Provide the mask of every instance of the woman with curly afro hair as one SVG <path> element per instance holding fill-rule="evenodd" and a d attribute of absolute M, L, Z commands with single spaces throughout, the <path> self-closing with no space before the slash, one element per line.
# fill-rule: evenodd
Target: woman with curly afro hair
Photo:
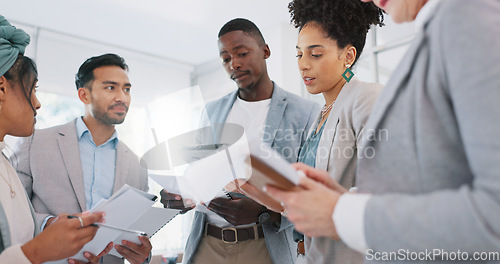
<path fill-rule="evenodd" d="M 380 84 L 362 82 L 354 77 L 350 68 L 355 65 L 364 47 L 367 33 L 371 25 L 383 25 L 383 15 L 381 10 L 371 3 L 364 3 L 358 0 L 295 0 L 289 3 L 289 10 L 293 24 L 300 29 L 296 48 L 299 69 L 308 92 L 324 95 L 325 105 L 316 120 L 306 142 L 299 155 L 299 162 L 328 171 L 331 177 L 347 189 L 355 186 L 355 174 L 358 155 L 357 151 L 366 121 L 382 87 Z M 305 257 L 308 263 L 363 263 L 363 256 L 347 247 L 343 242 L 334 240 L 328 237 L 306 237 L 304 241 L 305 245 Z M 294 215 L 288 215 L 290 220 L 294 221 Z M 302 226 L 296 224 L 296 229 L 300 231 Z"/>

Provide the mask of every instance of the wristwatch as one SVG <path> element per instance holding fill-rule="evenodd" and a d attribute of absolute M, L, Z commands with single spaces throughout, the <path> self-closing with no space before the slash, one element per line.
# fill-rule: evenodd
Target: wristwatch
<path fill-rule="evenodd" d="M 269 211 L 265 206 L 264 208 L 263 206 L 262 211 L 258 217 L 258 222 L 259 224 L 263 224 L 269 222 L 271 218 L 271 216 Z"/>

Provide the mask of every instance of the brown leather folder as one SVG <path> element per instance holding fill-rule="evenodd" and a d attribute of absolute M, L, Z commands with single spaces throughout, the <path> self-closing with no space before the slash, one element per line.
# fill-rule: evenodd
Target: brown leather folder
<path fill-rule="evenodd" d="M 268 195 L 263 190 L 264 185 L 272 185 L 284 190 L 293 191 L 301 190 L 302 188 L 296 185 L 290 180 L 272 167 L 261 158 L 250 154 L 246 161 L 250 165 L 251 163 L 252 171 L 251 176 L 248 180 L 240 179 L 234 181 L 229 185 L 227 187 L 228 189 L 243 193 L 254 200 L 265 206 L 269 209 L 279 213 L 283 211 L 284 209 L 279 202 Z"/>
<path fill-rule="evenodd" d="M 267 164 L 264 160 L 259 157 L 250 154 L 249 159 L 252 169 L 252 173 L 250 178 L 248 182 L 261 190 L 266 184 L 272 185 L 284 190 L 294 191 L 301 190 L 301 188 L 293 183 L 293 182 L 273 168 Z"/>

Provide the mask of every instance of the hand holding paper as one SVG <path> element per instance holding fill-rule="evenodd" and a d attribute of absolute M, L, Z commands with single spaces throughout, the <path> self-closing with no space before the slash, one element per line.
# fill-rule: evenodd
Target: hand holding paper
<path fill-rule="evenodd" d="M 142 264 L 148 257 L 151 251 L 152 246 L 148 237 L 142 236 L 138 236 L 140 243 L 137 244 L 127 240 L 123 240 L 121 245 L 115 245 L 115 248 L 118 253 L 126 259 L 129 263 L 134 264 Z"/>
<path fill-rule="evenodd" d="M 144 237 L 151 237 L 162 227 L 177 215 L 180 211 L 173 209 L 166 209 L 155 207 L 151 207 L 138 219 L 134 223 L 129 226 L 129 229 L 134 230 L 141 230 L 148 235 Z M 141 235 L 131 232 L 122 232 L 120 236 L 119 236 L 114 240 L 114 244 L 119 245 L 125 240 L 139 245 L 143 244 L 143 241 L 141 239 Z M 116 249 L 112 249 L 110 254 L 121 257 L 121 255 Z"/>
<path fill-rule="evenodd" d="M 128 229 L 146 231 L 145 229 L 152 227 L 159 228 L 165 224 L 177 214 L 177 210 L 171 210 L 159 208 L 152 208 L 156 198 L 156 196 L 141 191 L 127 185 L 124 185 L 121 189 L 116 192 L 106 201 L 105 201 L 91 211 L 104 211 L 106 215 L 106 225 L 117 227 L 121 229 Z M 131 248 L 135 253 L 129 261 L 134 261 L 150 254 L 144 254 L 144 250 L 150 248 L 140 240 L 137 234 L 128 232 L 124 232 L 115 228 L 100 227 L 92 241 L 85 245 L 83 249 L 76 255 L 72 258 L 82 261 L 85 261 L 83 254 L 86 250 L 93 254 L 98 254 L 105 248 L 108 243 L 113 241 L 115 245 L 121 244 L 123 240 L 128 240 L 138 247 L 130 245 Z M 148 213 L 156 211 L 153 209 L 161 210 L 169 215 L 162 217 L 150 217 Z M 158 229 L 148 230 L 153 234 Z M 112 250 L 110 254 L 117 254 L 116 251 Z"/>
<path fill-rule="evenodd" d="M 100 213 L 95 213 L 80 217 L 82 222 L 76 219 L 71 219 L 67 218 L 67 214 L 62 214 L 58 216 L 56 221 L 55 221 L 41 233 L 21 247 L 22 250 L 26 256 L 31 262 L 38 263 L 42 263 L 69 257 L 77 252 L 87 243 L 92 239 L 98 230 L 96 227 L 90 226 L 90 224 L 101 221 L 104 216 Z M 63 247 L 59 246 L 62 244 L 66 245 Z M 86 261 L 86 258 L 81 259 Z"/>
<path fill-rule="evenodd" d="M 102 252 L 98 255 L 97 256 L 89 252 L 85 252 L 84 255 L 85 258 L 87 258 L 88 262 L 83 262 L 73 259 L 68 259 L 68 263 L 71 264 L 99 264 L 102 257 L 108 254 L 113 248 L 113 242 L 110 242 Z"/>
<path fill-rule="evenodd" d="M 329 176 L 327 172 L 307 166 L 303 164 L 298 166 L 305 172 L 307 176 L 314 175 L 310 178 L 301 176 L 299 184 L 302 190 L 284 190 L 271 185 L 266 186 L 268 194 L 275 199 L 283 203 L 287 214 L 287 218 L 295 224 L 295 229 L 310 237 L 318 237 L 325 236 L 335 240 L 339 239 L 332 217 L 334 209 L 341 193 L 320 182 L 312 179 L 314 177 L 328 183 L 335 188 L 339 187 L 327 180 Z"/>
<path fill-rule="evenodd" d="M 262 212 L 262 205 L 256 202 L 249 198 L 244 197 L 236 199 L 218 198 L 213 199 L 208 206 L 208 209 L 216 213 L 222 217 L 227 221 L 234 226 L 249 224 L 257 222 L 259 214 Z"/>
<path fill-rule="evenodd" d="M 257 148 L 253 149 L 252 153 L 245 160 L 246 165 L 252 168 L 250 177 L 248 180 L 240 179 L 233 181 L 229 186 L 233 185 L 244 193 L 251 198 L 275 212 L 279 213 L 284 210 L 279 201 L 276 200 L 263 191 L 264 186 L 271 184 L 278 188 L 288 190 L 300 190 L 301 188 L 297 185 L 299 182 L 299 177 L 297 171 L 285 160 L 277 153 L 273 150 L 265 145 L 262 145 Z"/>
<path fill-rule="evenodd" d="M 163 204 L 164 208 L 180 210 L 180 214 L 183 214 L 194 208 L 196 206 L 192 200 L 188 199 L 184 200 L 181 195 L 167 192 L 164 188 L 160 193 L 161 197 L 161 203 Z"/>
<path fill-rule="evenodd" d="M 254 185 L 247 181 L 241 180 L 237 180 L 227 185 L 238 185 L 238 190 L 250 198 L 264 206 L 270 210 L 275 212 L 280 213 L 285 209 L 281 206 L 280 202 L 274 199 L 262 190 L 258 188 Z"/>
<path fill-rule="evenodd" d="M 307 164 L 301 163 L 293 163 L 295 164 L 290 165 L 298 171 L 303 173 L 302 176 L 306 176 L 314 180 L 323 184 L 333 190 L 338 192 L 342 194 L 348 191 L 348 190 L 341 185 L 330 176 L 326 171 L 314 168 L 306 165 Z"/>

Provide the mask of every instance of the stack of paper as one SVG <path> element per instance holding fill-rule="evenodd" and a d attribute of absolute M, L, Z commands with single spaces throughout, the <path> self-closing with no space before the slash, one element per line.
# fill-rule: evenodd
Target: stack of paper
<path fill-rule="evenodd" d="M 155 174 L 150 174 L 151 178 L 158 183 L 168 192 L 179 194 L 184 198 L 192 199 L 196 202 L 203 202 L 207 204 L 214 198 L 220 196 L 222 188 L 228 191 L 243 191 L 252 198 L 268 196 L 261 190 L 265 185 L 270 184 L 286 190 L 300 190 L 298 186 L 300 179 L 296 170 L 278 153 L 266 145 L 255 145 L 250 148 L 244 144 L 247 141 L 243 140 L 226 149 L 224 149 L 210 156 L 192 163 L 183 176 L 167 176 Z"/>
<path fill-rule="evenodd" d="M 128 185 L 124 185 L 120 190 L 115 193 L 107 200 L 102 201 L 90 212 L 105 212 L 105 224 L 111 226 L 123 229 L 137 230 L 144 232 L 150 237 L 160 228 L 171 220 L 178 212 L 178 210 L 158 208 L 151 208 L 157 198 L 157 196 L 143 192 Z M 87 261 L 83 254 L 86 250 L 97 255 L 112 241 L 120 244 L 123 239 L 140 244 L 137 233 L 122 231 L 112 228 L 100 227 L 94 239 L 84 246 L 82 250 L 74 256 L 72 258 L 85 262 Z M 119 253 L 115 252 L 116 256 Z"/>

